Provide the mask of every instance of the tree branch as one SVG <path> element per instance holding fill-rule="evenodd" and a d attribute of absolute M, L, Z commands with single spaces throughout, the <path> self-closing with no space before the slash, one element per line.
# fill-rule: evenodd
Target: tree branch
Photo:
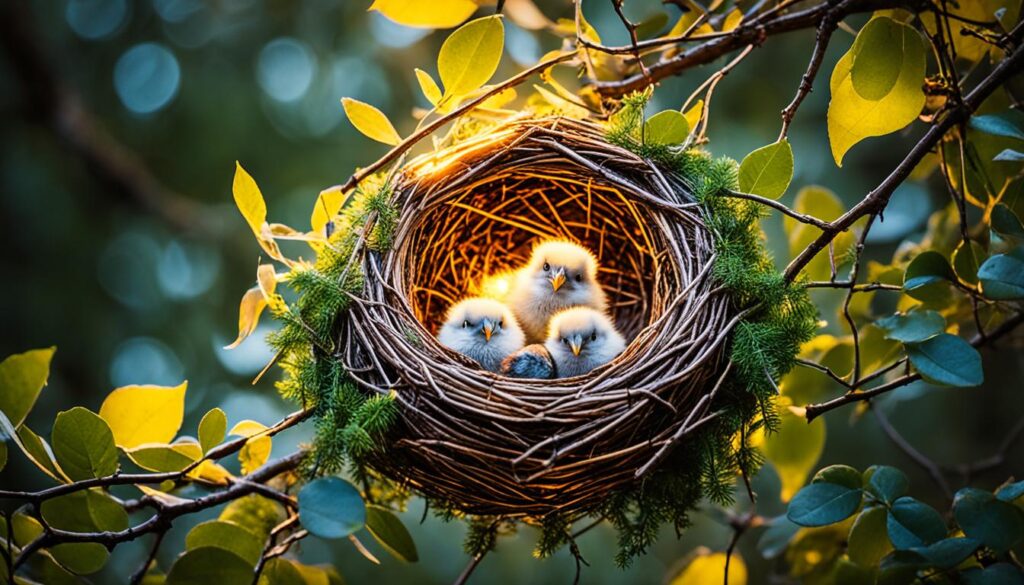
<path fill-rule="evenodd" d="M 902 436 L 893 426 L 881 410 L 873 404 L 871 409 L 880 427 L 895 445 L 899 448 L 912 460 L 927 472 L 949 501 L 953 500 L 953 492 L 939 467 L 936 463 L 919 451 Z"/>

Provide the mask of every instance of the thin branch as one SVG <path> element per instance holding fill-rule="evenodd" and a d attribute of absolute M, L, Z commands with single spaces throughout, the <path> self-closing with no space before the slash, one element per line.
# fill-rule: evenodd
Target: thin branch
<path fill-rule="evenodd" d="M 838 234 L 850 228 L 857 220 L 867 215 L 881 213 L 895 189 L 903 183 L 924 156 L 933 150 L 946 133 L 976 110 L 982 102 L 1012 76 L 1019 72 L 1024 62 L 1024 47 L 1018 46 L 988 74 L 964 99 L 962 104 L 954 108 L 944 117 L 932 126 L 888 177 L 851 209 L 835 220 L 791 262 L 785 271 L 786 280 L 792 281 L 813 257 L 833 241 Z M 1010 34 L 1017 40 L 1022 30 L 1019 26 Z"/>
<path fill-rule="evenodd" d="M 623 8 L 624 0 L 611 0 L 614 10 L 622 23 L 629 33 L 631 41 L 631 48 L 641 72 L 644 76 L 648 76 L 648 72 L 642 58 L 638 44 L 639 42 L 637 31 L 638 26 L 629 20 L 623 12 Z"/>
<path fill-rule="evenodd" d="M 476 569 L 488 551 L 485 551 L 481 553 L 473 556 L 470 561 L 456 579 L 453 583 L 453 585 L 465 585 L 470 577 Z"/>
<path fill-rule="evenodd" d="M 972 475 L 994 469 L 1004 464 L 1006 460 L 1007 455 L 1011 449 L 1024 435 L 1024 418 L 1021 418 L 1017 423 L 1004 438 L 995 454 L 984 459 L 970 463 L 948 466 L 942 466 L 945 470 L 958 473 L 968 480 Z"/>
<path fill-rule="evenodd" d="M 94 532 L 73 532 L 54 528 L 45 523 L 43 533 L 25 546 L 13 563 L 13 567 L 16 571 L 32 554 L 41 549 L 57 544 L 81 542 L 93 542 L 103 544 L 109 548 L 121 543 L 134 540 L 146 534 L 164 530 L 178 517 L 213 507 L 237 499 L 254 492 L 253 484 L 262 483 L 297 467 L 307 454 L 303 451 L 298 451 L 283 458 L 270 462 L 244 477 L 244 481 L 231 484 L 226 488 L 198 498 L 174 503 L 168 503 L 145 496 L 150 499 L 157 510 L 153 516 L 139 524 L 120 531 Z"/>
<path fill-rule="evenodd" d="M 807 405 L 805 411 L 805 417 L 809 422 L 824 413 L 834 409 L 854 402 L 865 401 L 903 386 L 920 379 L 922 379 L 919 373 L 908 374 L 869 390 L 849 392 L 834 399 L 822 403 Z M 1024 321 L 1024 313 L 1018 313 L 1002 323 L 999 327 L 983 336 L 979 333 L 972 338 L 970 342 L 972 346 L 979 347 L 995 340 L 1010 332 Z"/>
<path fill-rule="evenodd" d="M 872 405 L 871 409 L 880 427 L 893 443 L 917 464 L 926 471 L 948 500 L 953 500 L 953 492 L 939 467 L 936 463 L 919 451 L 902 436 L 894 427 L 882 411 L 876 405 Z"/>
<path fill-rule="evenodd" d="M 36 492 L 0 490 L 0 499 L 17 499 L 36 504 L 49 499 L 96 487 L 107 487 L 118 485 L 144 484 L 149 485 L 162 483 L 166 481 L 179 481 L 205 461 L 214 461 L 240 451 L 251 437 L 242 437 L 222 444 L 212 449 L 202 458 L 175 472 L 127 474 L 114 473 L 114 475 L 88 479 L 52 487 Z M 282 431 L 294 426 L 312 416 L 312 410 L 295 411 L 259 434 L 263 436 L 274 436 Z"/>
<path fill-rule="evenodd" d="M 792 209 L 776 200 L 764 197 L 754 194 L 738 192 L 729 190 L 725 192 L 725 196 L 750 200 L 777 210 L 790 217 L 800 222 L 817 227 L 824 230 L 828 228 L 828 222 L 822 220 L 813 216 L 800 213 Z"/>
<path fill-rule="evenodd" d="M 153 563 L 157 555 L 160 546 L 170 526 L 169 524 L 167 529 L 157 531 L 149 553 L 146 559 L 136 572 L 132 574 L 129 583 L 132 585 L 137 585 L 142 582 L 150 567 Z"/>
<path fill-rule="evenodd" d="M 800 81 L 797 92 L 792 101 L 781 111 L 782 125 L 779 137 L 780 141 L 787 137 L 790 125 L 799 107 L 806 97 L 813 89 L 813 84 L 820 68 L 829 43 L 840 19 L 838 10 L 844 9 L 849 0 L 837 6 L 837 11 L 829 11 L 821 19 L 816 31 L 815 45 L 807 68 Z"/>

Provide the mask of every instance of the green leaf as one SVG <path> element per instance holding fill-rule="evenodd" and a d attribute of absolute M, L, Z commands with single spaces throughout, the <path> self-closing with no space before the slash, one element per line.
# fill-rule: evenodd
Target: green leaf
<path fill-rule="evenodd" d="M 852 84 L 858 95 L 866 100 L 875 101 L 881 100 L 893 90 L 900 76 L 905 55 L 903 50 L 904 36 L 901 24 L 889 18 L 874 18 L 863 27 L 856 38 L 860 48 L 854 55 L 850 73 Z"/>
<path fill-rule="evenodd" d="M 116 389 L 107 396 L 101 406 L 99 414 L 108 424 L 112 430 L 117 446 L 128 449 L 147 443 L 166 443 L 172 440 L 182 424 L 184 413 L 184 398 L 187 387 L 187 381 L 175 387 L 144 385 L 127 386 Z"/>
<path fill-rule="evenodd" d="M 348 97 L 341 100 L 345 112 L 349 120 L 357 130 L 366 136 L 376 141 L 393 146 L 399 144 L 402 139 L 386 115 L 374 106 Z"/>
<path fill-rule="evenodd" d="M 798 525 L 810 527 L 833 524 L 849 517 L 859 508 L 862 497 L 862 491 L 841 485 L 826 483 L 812 483 L 799 491 L 793 498 L 788 507 L 787 518 Z"/>
<path fill-rule="evenodd" d="M 913 310 L 905 314 L 898 313 L 878 320 L 874 323 L 886 331 L 886 338 L 906 343 L 914 343 L 923 341 L 943 333 L 946 325 L 944 317 L 936 311 L 930 310 Z"/>
<path fill-rule="evenodd" d="M 794 413 L 788 408 L 779 408 L 780 423 L 778 431 L 766 437 L 763 447 L 763 451 L 768 461 L 773 465 L 782 483 L 780 498 L 784 501 L 790 500 L 804 484 L 808 475 L 816 465 L 824 447 L 826 431 L 823 418 L 819 418 L 809 423 L 805 418 Z"/>
<path fill-rule="evenodd" d="M 1020 481 L 1015 483 L 1009 484 L 1002 487 L 996 492 L 996 497 L 1002 501 L 1011 502 L 1019 498 L 1024 495 L 1024 481 Z"/>
<path fill-rule="evenodd" d="M 644 140 L 646 144 L 661 145 L 678 145 L 685 141 L 689 134 L 690 129 L 688 121 L 681 112 L 674 110 L 665 110 L 650 117 L 644 124 Z"/>
<path fill-rule="evenodd" d="M 70 481 L 59 467 L 51 449 L 44 439 L 33 432 L 28 426 L 24 424 L 15 431 L 6 417 L 0 412 L 0 425 L 6 434 L 12 438 L 26 456 L 42 471 L 59 482 L 66 482 Z"/>
<path fill-rule="evenodd" d="M 137 465 L 146 470 L 156 472 L 170 472 L 181 471 L 202 457 L 201 447 L 196 443 L 184 442 L 172 444 L 145 444 L 130 450 L 125 450 L 126 455 Z"/>
<path fill-rule="evenodd" d="M 909 488 L 909 481 L 903 472 L 893 467 L 887 466 L 873 466 L 865 471 L 864 477 L 867 491 L 881 501 L 891 505 L 896 500 L 906 494 Z"/>
<path fill-rule="evenodd" d="M 975 129 L 988 134 L 1021 140 L 1024 140 L 1024 116 L 1017 112 L 1011 110 L 1004 113 L 975 116 L 971 117 L 969 124 L 971 128 Z"/>
<path fill-rule="evenodd" d="M 310 533 L 323 538 L 333 539 L 346 537 L 364 526 L 366 521 L 366 507 L 357 489 L 347 482 L 334 476 L 315 480 L 307 484 L 300 490 L 298 498 L 300 522 Z"/>
<path fill-rule="evenodd" d="M 471 0 L 445 0 L 441 2 L 424 2 L 420 0 L 375 0 L 368 10 L 376 10 L 391 20 L 406 26 L 422 28 L 450 28 L 458 25 L 470 17 L 477 10 L 478 5 Z"/>
<path fill-rule="evenodd" d="M 48 378 L 51 360 L 56 348 L 50 348 L 31 350 L 23 353 L 10 355 L 0 363 L 0 409 L 7 417 L 15 429 L 21 426 L 37 399 Z"/>
<path fill-rule="evenodd" d="M 904 290 L 913 297 L 915 291 L 931 284 L 944 281 L 951 281 L 954 275 L 950 264 L 942 254 L 932 250 L 928 250 L 917 255 L 909 264 L 904 275 Z"/>
<path fill-rule="evenodd" d="M 907 354 L 911 363 L 926 381 L 937 384 L 962 387 L 978 386 L 983 382 L 984 378 L 980 356 L 975 348 L 958 336 L 944 333 L 919 343 L 907 344 Z"/>
<path fill-rule="evenodd" d="M 77 481 L 111 475 L 117 470 L 117 453 L 112 432 L 106 422 L 97 415 L 82 407 L 76 407 L 70 410 L 59 413 L 56 418 L 51 437 L 55 456 L 61 468 L 70 479 Z"/>
<path fill-rule="evenodd" d="M 851 560 L 861 566 L 868 568 L 877 566 L 880 560 L 893 549 L 888 537 L 886 524 L 888 512 L 884 507 L 877 506 L 864 509 L 858 516 L 851 529 L 848 540 L 848 554 Z"/>
<path fill-rule="evenodd" d="M 905 496 L 896 500 L 888 510 L 887 523 L 887 530 L 890 540 L 895 548 L 900 550 L 926 546 L 946 537 L 947 529 L 941 516 L 935 509 L 913 498 Z"/>
<path fill-rule="evenodd" d="M 973 488 L 962 488 L 955 496 L 953 507 L 954 518 L 966 535 L 979 540 L 987 546 L 998 552 L 1005 552 L 1024 539 L 1024 519 L 1021 512 L 1012 504 L 997 498 L 988 492 Z"/>
<path fill-rule="evenodd" d="M 987 259 L 978 270 L 978 277 L 980 281 L 983 294 L 988 298 L 995 300 L 1014 300 L 1024 298 L 1024 246 L 1020 246 L 1008 254 L 997 254 Z"/>
<path fill-rule="evenodd" d="M 921 35 L 912 27 L 883 16 L 874 19 L 862 28 L 850 50 L 836 64 L 830 80 L 831 98 L 827 115 L 829 139 L 834 160 L 840 167 L 847 151 L 865 138 L 885 135 L 901 129 L 915 120 L 926 102 L 922 84 L 926 71 L 926 51 Z M 899 74 L 887 93 L 876 99 L 867 99 L 860 94 L 854 84 L 853 67 L 860 53 L 866 49 L 876 53 L 866 40 L 865 36 L 876 36 L 875 27 L 885 27 L 892 30 L 886 34 L 898 35 L 901 53 Z M 885 75 L 870 75 L 873 69 L 877 71 L 879 64 L 869 55 L 860 67 L 859 84 L 869 95 L 875 95 L 889 83 Z"/>
<path fill-rule="evenodd" d="M 402 561 L 411 563 L 418 561 L 418 554 L 414 541 L 402 522 L 396 515 L 386 508 L 370 504 L 366 509 L 366 527 L 373 537 L 391 554 Z"/>
<path fill-rule="evenodd" d="M 263 552 L 263 544 L 257 536 L 248 530 L 234 523 L 218 520 L 210 520 L 199 524 L 190 530 L 185 539 L 186 550 L 190 550 L 205 547 L 212 547 L 221 548 L 234 554 L 248 562 L 251 566 L 255 566 Z"/>
<path fill-rule="evenodd" d="M 812 479 L 812 483 L 830 483 L 844 486 L 853 489 L 860 489 L 862 486 L 862 474 L 852 467 L 846 465 L 839 464 L 826 467 L 818 471 Z"/>
<path fill-rule="evenodd" d="M 792 149 L 788 141 L 784 139 L 780 141 L 760 148 L 747 155 L 740 164 L 739 173 L 739 187 L 741 191 L 773 199 L 777 199 L 783 195 L 788 187 L 792 178 L 794 170 L 794 163 Z"/>
<path fill-rule="evenodd" d="M 239 556 L 222 548 L 207 546 L 186 551 L 183 555 L 176 560 L 167 576 L 166 585 L 208 585 L 212 583 L 219 585 L 251 585 L 253 578 L 253 566 Z"/>
<path fill-rule="evenodd" d="M 476 90 L 486 83 L 494 73 L 499 63 L 503 49 L 504 37 L 504 29 L 499 16 L 490 16 L 471 21 L 453 32 L 443 43 L 438 58 L 438 71 L 444 90 L 441 103 L 463 96 Z"/>
<path fill-rule="evenodd" d="M 839 198 L 831 191 L 823 187 L 812 185 L 799 190 L 793 203 L 794 210 L 800 213 L 810 215 L 825 221 L 833 221 L 847 211 Z M 790 257 L 794 258 L 822 233 L 815 227 L 785 216 L 782 220 L 788 239 Z M 811 280 L 822 280 L 830 278 L 831 266 L 828 249 L 823 249 L 809 262 L 804 271 Z M 832 249 L 839 251 L 849 249 L 855 242 L 854 229 L 838 234 Z M 842 257 L 838 255 L 837 261 L 841 261 Z"/>
<path fill-rule="evenodd" d="M 67 543 L 56 545 L 48 550 L 56 562 L 69 571 L 79 575 L 87 575 L 97 572 L 105 566 L 110 554 L 108 550 L 103 544 L 92 542 L 85 542 L 81 543 Z"/>
<path fill-rule="evenodd" d="M 994 161 L 1013 162 L 1019 162 L 1024 161 L 1024 153 L 1013 149 L 1004 149 L 993 158 Z"/>
<path fill-rule="evenodd" d="M 128 516 L 123 506 L 100 488 L 92 488 L 87 490 L 76 492 L 44 501 L 41 505 L 42 518 L 52 526 L 61 529 L 76 532 L 121 531 L 127 529 L 129 522 Z"/>
<path fill-rule="evenodd" d="M 207 453 L 211 449 L 224 441 L 227 427 L 227 419 L 223 410 L 219 408 L 214 408 L 207 412 L 201 420 L 198 429 L 199 442 L 203 453 Z"/>
<path fill-rule="evenodd" d="M 1011 238 L 1024 239 L 1024 225 L 1016 214 L 1004 203 L 999 203 L 993 207 L 991 215 L 991 225 L 992 229 L 1002 236 Z"/>
<path fill-rule="evenodd" d="M 940 540 L 926 547 L 915 547 L 899 553 L 909 553 L 917 557 L 916 565 L 920 567 L 932 567 L 940 569 L 949 569 L 955 567 L 971 556 L 982 544 L 974 538 L 953 537 Z M 913 557 L 907 557 L 908 562 Z"/>
<path fill-rule="evenodd" d="M 0 440 L 0 471 L 2 471 L 6 465 L 8 458 L 8 454 L 7 445 L 5 440 Z"/>
<path fill-rule="evenodd" d="M 954 251 L 952 257 L 952 263 L 955 273 L 962 281 L 975 286 L 978 282 L 978 273 L 979 267 L 985 259 L 987 255 L 983 246 L 977 242 L 969 240 L 960 243 Z"/>
<path fill-rule="evenodd" d="M 285 519 L 285 513 L 283 507 L 278 503 L 265 497 L 255 494 L 251 494 L 242 498 L 237 499 L 226 506 L 219 516 L 220 520 L 233 523 L 246 529 L 261 539 L 267 539 L 273 527 Z"/>
<path fill-rule="evenodd" d="M 1024 585 L 1024 574 L 1021 570 L 1009 563 L 1003 562 L 999 562 L 988 566 L 984 568 L 973 568 L 967 569 L 960 573 L 961 581 L 966 585 Z"/>

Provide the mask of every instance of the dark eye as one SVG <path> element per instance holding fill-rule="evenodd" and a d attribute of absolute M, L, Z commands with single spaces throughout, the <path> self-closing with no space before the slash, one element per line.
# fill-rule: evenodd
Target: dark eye
<path fill-rule="evenodd" d="M 577 273 L 574 278 L 577 283 L 582 282 L 583 278 L 582 277 L 582 273 Z"/>
<path fill-rule="evenodd" d="M 498 325 L 499 327 L 503 327 L 503 320 L 499 320 Z"/>
<path fill-rule="evenodd" d="M 545 271 L 549 271 L 550 269 L 550 264 L 546 262 L 543 265 L 543 270 Z"/>
<path fill-rule="evenodd" d="M 468 328 L 470 325 L 469 321 L 468 320 L 464 320 L 462 324 L 463 329 L 464 328 Z"/>
<path fill-rule="evenodd" d="M 596 332 L 594 334 L 593 332 L 590 338 L 591 341 L 596 341 L 597 337 Z"/>
<path fill-rule="evenodd" d="M 562 344 L 567 344 L 569 343 L 568 339 L 563 337 L 561 340 L 564 343 Z"/>

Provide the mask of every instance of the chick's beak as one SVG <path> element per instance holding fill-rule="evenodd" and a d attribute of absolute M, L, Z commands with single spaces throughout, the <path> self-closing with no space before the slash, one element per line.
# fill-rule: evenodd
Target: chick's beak
<path fill-rule="evenodd" d="M 483 331 L 486 341 L 490 341 L 493 333 L 494 327 L 490 320 L 485 319 L 483 322 Z"/>
<path fill-rule="evenodd" d="M 566 278 L 563 269 L 559 269 L 549 278 L 553 291 L 553 292 L 557 292 L 561 286 L 565 283 Z"/>
<path fill-rule="evenodd" d="M 579 356 L 582 348 L 582 337 L 578 335 L 575 335 L 570 338 L 570 346 L 574 356 Z"/>

